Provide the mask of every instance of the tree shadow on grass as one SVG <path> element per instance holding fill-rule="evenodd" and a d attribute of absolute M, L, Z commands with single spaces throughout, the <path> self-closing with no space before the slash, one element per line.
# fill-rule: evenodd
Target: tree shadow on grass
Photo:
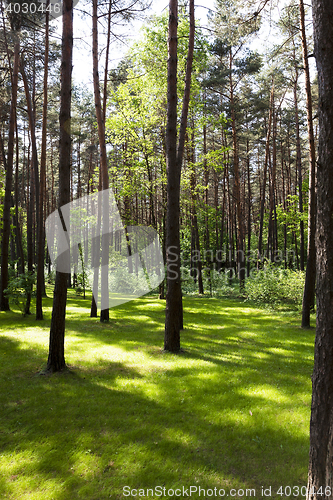
<path fill-rule="evenodd" d="M 13 363 L 6 364 L 0 384 L 7 389 L 2 393 L 1 438 L 2 498 L 20 498 L 18 492 L 40 492 L 39 498 L 51 498 L 55 500 L 123 498 L 122 487 L 129 484 L 132 488 L 152 488 L 159 484 L 171 487 L 195 484 L 208 488 L 255 487 L 284 484 L 301 485 L 306 479 L 308 435 L 287 422 L 299 418 L 293 411 L 302 396 L 310 391 L 310 382 L 306 377 L 312 366 L 308 347 L 301 344 L 309 338 L 305 333 L 299 336 L 299 343 L 290 341 L 290 334 L 273 331 L 267 339 L 253 337 L 244 330 L 244 319 L 233 319 L 216 333 L 202 334 L 198 329 L 205 327 L 202 312 L 188 312 L 197 328 L 187 330 L 182 337 L 187 349 L 176 358 L 186 361 L 182 366 L 173 366 L 174 356 L 162 353 L 159 347 L 163 322 L 162 310 L 144 311 L 144 301 L 138 303 L 117 311 L 116 325 L 101 325 L 95 329 L 91 320 L 68 320 L 68 328 L 88 343 L 97 339 L 106 344 L 118 345 L 125 351 L 145 350 L 154 361 L 162 360 L 161 366 L 155 363 L 152 373 L 143 378 L 142 373 L 121 360 L 96 360 L 96 364 L 75 369 L 73 373 L 49 377 L 31 377 L 36 368 L 46 361 L 46 353 L 24 348 L 20 342 L 1 337 L 0 352 L 9 352 Z M 258 317 L 254 325 L 258 331 L 269 327 L 269 318 Z M 148 317 L 150 323 L 143 327 L 138 312 Z M 310 412 L 304 401 L 305 415 Z M 149 385 L 153 387 L 153 393 L 146 390 Z"/>
<path fill-rule="evenodd" d="M 286 468 L 295 467 L 295 485 L 302 480 L 297 450 L 307 447 L 307 436 L 295 436 L 277 424 L 261 424 L 259 414 L 245 420 L 239 417 L 244 409 L 253 408 L 253 396 L 239 393 L 234 399 L 228 396 L 243 387 L 245 374 L 234 380 L 221 379 L 218 386 L 208 379 L 199 384 L 202 371 L 191 368 L 191 378 L 187 370 L 172 370 L 155 382 L 160 393 L 157 398 L 148 397 L 142 385 L 131 391 L 123 390 L 127 380 L 139 381 L 142 377 L 134 370 L 111 361 L 109 365 L 56 377 L 36 377 L 26 374 L 18 380 L 14 372 L 7 378 L 8 384 L 6 393 L 2 395 L 1 440 L 1 457 L 3 477 L 1 484 L 2 498 L 20 498 L 19 494 L 31 492 L 35 495 L 39 492 L 41 498 L 52 498 L 56 500 L 122 498 L 122 486 L 129 485 L 133 488 L 154 488 L 158 483 L 170 488 L 182 485 L 200 484 L 202 488 L 254 487 L 258 490 L 270 474 L 276 484 Z M 41 361 L 41 357 L 23 349 L 13 340 L 1 339 L 13 354 L 26 359 L 28 354 L 33 365 Z M 287 441 L 296 453 L 286 455 L 280 444 Z M 259 395 L 261 406 L 269 404 L 268 400 Z M 117 377 L 121 378 L 122 385 L 117 384 Z M 50 487 L 53 495 L 48 496 Z"/>

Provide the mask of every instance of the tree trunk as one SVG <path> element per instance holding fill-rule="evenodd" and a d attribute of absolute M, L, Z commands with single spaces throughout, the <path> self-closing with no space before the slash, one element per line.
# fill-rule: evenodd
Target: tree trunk
<path fill-rule="evenodd" d="M 13 161 L 16 117 L 18 78 L 20 45 L 19 40 L 16 40 L 14 51 L 14 58 L 12 84 L 12 93 L 9 123 L 8 148 L 6 178 L 5 193 L 3 213 L 2 239 L 1 246 L 1 276 L 0 299 L 0 310 L 4 311 L 9 310 L 9 302 L 4 293 L 5 290 L 8 286 L 8 259 L 10 230 L 10 218 L 11 196 L 13 169 Z"/>
<path fill-rule="evenodd" d="M 180 270 L 180 238 L 179 233 L 180 197 L 180 176 L 181 172 L 177 163 L 177 52 L 178 38 L 177 34 L 178 16 L 178 0 L 169 0 L 169 28 L 168 51 L 168 85 L 167 108 L 166 146 L 167 160 L 167 207 L 166 232 L 167 286 L 164 349 L 173 352 L 178 352 L 180 349 L 180 304 L 182 300 L 181 293 Z"/>
<path fill-rule="evenodd" d="M 310 77 L 308 59 L 307 45 L 305 27 L 305 17 L 303 0 L 300 0 L 300 20 L 302 39 L 303 57 L 303 61 L 305 77 L 306 99 L 307 118 L 309 149 L 309 160 L 310 164 L 309 181 L 308 227 L 307 263 L 302 309 L 302 328 L 310 328 L 310 312 L 314 307 L 316 271 L 316 254 L 315 241 L 316 219 L 316 204 L 315 181 L 316 161 L 314 137 L 312 111 L 312 101 Z"/>
<path fill-rule="evenodd" d="M 249 144 L 249 140 L 247 139 L 247 173 L 248 195 L 248 234 L 247 257 L 247 277 L 251 276 L 250 275 L 251 267 L 251 217 L 252 197 L 251 188 L 250 165 Z"/>
<path fill-rule="evenodd" d="M 180 268 L 180 242 L 179 227 L 180 205 L 180 179 L 186 132 L 190 94 L 194 44 L 195 25 L 194 16 L 194 0 L 190 0 L 189 4 L 190 14 L 190 30 L 182 114 L 180 127 L 178 149 L 177 148 L 177 53 L 178 37 L 177 33 L 178 17 L 178 0 L 170 0 L 169 4 L 168 75 L 168 103 L 166 141 L 167 161 L 167 209 L 166 232 L 167 280 L 166 310 L 165 325 L 164 349 L 173 352 L 178 352 L 180 348 L 180 331 L 183 327 L 183 316 Z"/>
<path fill-rule="evenodd" d="M 107 158 L 105 138 L 105 126 L 101 101 L 98 62 L 98 0 L 93 0 L 92 4 L 93 8 L 92 22 L 93 24 L 93 44 L 92 48 L 93 56 L 93 77 L 94 89 L 95 107 L 98 131 L 100 154 L 100 163 L 102 183 L 102 189 L 106 191 L 109 187 L 107 162 Z M 109 208 L 107 203 L 103 203 L 103 207 L 102 222 L 103 226 L 102 237 L 102 259 L 101 266 L 108 269 L 109 257 Z M 108 272 L 101 271 L 101 292 L 104 302 L 108 303 L 109 292 L 108 287 Z M 109 321 L 109 308 L 101 309 L 100 321 L 105 322 Z M 104 197 L 104 202 L 106 201 L 106 197 Z"/>
<path fill-rule="evenodd" d="M 64 0 L 63 5 L 62 59 L 61 62 L 61 90 L 60 113 L 59 117 L 60 127 L 59 164 L 59 192 L 58 205 L 59 209 L 64 205 L 70 202 L 70 173 L 71 151 L 71 135 L 70 130 L 71 108 L 71 86 L 72 64 L 73 42 L 73 0 Z M 65 320 L 66 310 L 67 290 L 68 274 L 56 272 L 52 317 L 50 330 L 49 353 L 46 371 L 50 372 L 54 372 L 62 370 L 66 367 L 64 353 Z"/>
<path fill-rule="evenodd" d="M 24 84 L 27 106 L 31 143 L 31 164 L 30 199 L 28 216 L 30 221 L 28 224 L 30 233 L 29 238 L 28 253 L 28 257 L 27 261 L 28 265 L 28 271 L 33 274 L 33 265 L 35 261 L 35 254 L 33 240 L 34 233 L 33 228 L 34 212 L 33 208 L 35 207 L 35 217 L 37 232 L 39 227 L 39 188 L 38 165 L 38 158 L 36 137 L 35 122 L 33 103 L 31 99 L 27 78 L 25 72 L 24 63 L 21 59 L 21 72 Z M 30 307 L 32 292 L 32 283 L 27 294 L 27 299 L 25 307 L 25 314 L 30 314 Z"/>
<path fill-rule="evenodd" d="M 202 264 L 200 248 L 199 229 L 198 231 L 197 215 L 196 204 L 197 206 L 196 184 L 195 165 L 194 142 L 194 124 L 193 129 L 191 141 L 191 156 L 190 160 L 192 164 L 191 167 L 190 179 L 191 193 L 191 213 L 192 231 L 193 245 L 191 245 L 193 249 L 193 254 L 191 250 L 191 271 L 193 270 L 194 279 L 198 281 L 198 290 L 199 294 L 204 294 L 203 282 L 202 277 Z M 195 261 L 193 258 L 194 254 L 196 257 Z"/>
<path fill-rule="evenodd" d="M 310 449 L 308 483 L 307 500 L 327 500 L 333 498 L 333 476 L 332 472 L 333 456 L 333 318 L 332 310 L 333 302 L 333 252 L 333 224 L 332 215 L 333 193 L 333 111 L 332 107 L 333 97 L 333 41 L 332 37 L 333 13 L 331 3 L 320 0 L 313 0 L 314 40 L 314 48 L 318 73 L 319 99 L 318 106 L 319 128 L 319 139 L 317 173 L 317 231 L 316 235 L 317 263 L 317 330 L 315 343 L 314 366 L 312 381 L 312 396 L 310 430 Z"/>
<path fill-rule="evenodd" d="M 44 223 L 43 214 L 44 192 L 45 181 L 46 159 L 47 124 L 48 87 L 48 73 L 49 39 L 49 13 L 46 11 L 45 38 L 44 74 L 43 91 L 44 100 L 43 103 L 42 133 L 41 155 L 40 170 L 40 176 L 39 211 L 38 243 L 37 258 L 37 275 L 36 298 L 36 320 L 43 320 L 42 299 L 44 288 L 44 247 L 45 243 L 44 238 Z M 49 4 L 49 0 L 47 0 L 47 7 Z"/>
<path fill-rule="evenodd" d="M 15 180 L 15 220 L 17 249 L 17 253 L 19 261 L 18 264 L 18 273 L 24 274 L 25 269 L 24 262 L 24 254 L 22 240 L 22 235 L 20 222 L 19 217 L 19 156 L 19 139 L 17 123 L 16 121 L 16 157 Z"/>
<path fill-rule="evenodd" d="M 261 195 L 260 222 L 259 229 L 258 254 L 258 265 L 262 258 L 262 248 L 263 226 L 264 221 L 265 201 L 265 195 L 267 175 L 267 171 L 269 156 L 269 146 L 271 133 L 272 121 L 272 117 L 274 97 L 274 82 L 271 89 L 270 104 L 268 124 L 268 127 L 266 140 L 265 157 L 264 163 L 263 182 L 262 190 Z"/>
<path fill-rule="evenodd" d="M 243 213 L 241 204 L 240 183 L 239 165 L 238 144 L 236 126 L 236 120 L 234 96 L 234 87 L 232 75 L 232 70 L 233 62 L 232 53 L 230 47 L 230 64 L 229 68 L 230 94 L 231 120 L 233 144 L 233 164 L 235 184 L 234 185 L 234 189 L 236 206 L 238 230 L 237 237 L 237 252 L 238 274 L 241 292 L 244 288 L 245 276 L 245 259 L 243 241 Z"/>
<path fill-rule="evenodd" d="M 297 157 L 296 164 L 297 162 L 298 182 L 299 207 L 299 211 L 302 215 L 303 211 L 303 204 L 302 181 L 302 168 L 301 155 L 300 134 L 298 104 L 297 84 L 298 80 L 298 71 L 296 67 L 296 76 L 294 84 L 294 98 L 295 112 L 296 134 L 296 149 Z M 304 223 L 302 219 L 300 222 L 300 268 L 303 272 L 304 268 Z"/>

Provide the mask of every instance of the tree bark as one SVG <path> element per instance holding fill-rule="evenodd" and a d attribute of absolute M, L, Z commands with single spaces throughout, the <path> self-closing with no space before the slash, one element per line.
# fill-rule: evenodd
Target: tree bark
<path fill-rule="evenodd" d="M 105 125 L 103 116 L 103 112 L 100 93 L 100 87 L 98 63 L 98 0 L 93 0 L 92 4 L 93 8 L 92 22 L 93 24 L 93 43 L 92 47 L 93 57 L 93 77 L 94 89 L 95 107 L 98 131 L 100 154 L 100 162 L 102 185 L 102 190 L 107 190 L 109 186 L 107 162 L 107 158 L 105 138 Z M 105 202 L 103 206 L 102 222 L 103 226 L 102 243 L 102 267 L 108 267 L 109 245 L 109 208 Z M 109 291 L 108 288 L 108 272 L 101 272 L 101 293 L 103 295 L 105 302 L 108 302 Z M 109 321 L 109 308 L 101 310 L 100 321 L 105 322 Z"/>
<path fill-rule="evenodd" d="M 178 17 L 178 0 L 169 0 L 169 27 L 168 50 L 168 84 L 167 107 L 166 145 L 167 161 L 167 206 L 166 231 L 167 286 L 164 349 L 173 352 L 178 352 L 180 349 L 180 304 L 182 300 L 181 293 L 180 270 L 180 238 L 179 233 L 180 197 L 180 171 L 177 161 L 177 51 L 178 39 L 177 35 Z"/>
<path fill-rule="evenodd" d="M 60 113 L 59 117 L 60 127 L 59 166 L 59 189 L 58 206 L 60 210 L 62 206 L 70 202 L 70 172 L 71 150 L 71 134 L 70 130 L 71 110 L 71 86 L 72 64 L 73 42 L 73 0 L 64 0 L 63 5 L 62 57 L 61 64 L 61 90 Z M 56 276 L 54 293 L 49 345 L 49 353 L 46 371 L 51 372 L 62 371 L 66 366 L 64 352 L 65 322 L 67 294 L 67 290 L 68 274 L 56 271 Z"/>
<path fill-rule="evenodd" d="M 314 42 L 314 48 L 318 73 L 319 100 L 318 105 L 319 131 L 319 140 L 317 170 L 317 231 L 316 235 L 317 261 L 317 330 L 315 343 L 314 366 L 312 381 L 312 396 L 310 430 L 310 449 L 307 500 L 327 500 L 333 498 L 333 476 L 332 472 L 333 456 L 333 318 L 332 310 L 333 302 L 333 220 L 332 215 L 333 193 L 333 111 L 332 107 L 333 97 L 333 40 L 332 36 L 333 14 L 331 3 L 323 0 L 313 0 Z"/>
<path fill-rule="evenodd" d="M 258 252 L 258 267 L 260 262 L 262 259 L 262 245 L 263 229 L 265 206 L 265 195 L 267 175 L 267 171 L 269 156 L 270 141 L 272 122 L 272 118 L 274 98 L 274 82 L 273 82 L 270 99 L 270 105 L 269 114 L 267 135 L 266 139 L 265 158 L 264 162 L 263 183 L 261 195 L 260 221 L 259 229 Z"/>
<path fill-rule="evenodd" d="M 35 207 L 35 217 L 37 232 L 37 241 L 38 243 L 39 229 L 39 184 L 38 163 L 38 159 L 36 135 L 33 102 L 31 98 L 27 79 L 24 66 L 24 61 L 21 60 L 21 72 L 24 84 L 27 106 L 31 143 L 31 149 L 32 153 L 31 158 L 31 174 L 30 193 L 29 220 L 30 218 L 29 231 L 32 233 L 29 235 L 28 256 L 28 271 L 33 274 L 33 265 L 35 261 L 35 254 L 33 240 L 34 235 L 33 228 L 33 216 L 34 212 L 33 208 Z M 25 309 L 25 314 L 30 314 L 30 307 L 32 291 L 32 283 L 29 289 Z"/>
<path fill-rule="evenodd" d="M 11 196 L 13 169 L 13 162 L 14 146 L 15 132 L 16 114 L 17 100 L 18 80 L 19 62 L 20 44 L 17 38 L 14 49 L 14 60 L 12 78 L 12 93 L 9 123 L 8 148 L 6 176 L 5 195 L 3 213 L 2 240 L 1 245 L 1 276 L 0 299 L 0 310 L 4 311 L 9 310 L 9 302 L 4 293 L 5 290 L 8 286 L 8 259 L 10 232 L 10 218 Z"/>
<path fill-rule="evenodd" d="M 310 165 L 309 172 L 309 192 L 308 215 L 308 232 L 307 255 L 307 259 L 305 283 L 303 296 L 302 313 L 302 328 L 310 328 L 310 313 L 314 306 L 315 291 L 316 271 L 316 251 L 315 242 L 316 220 L 316 201 L 315 182 L 316 160 L 312 112 L 312 101 L 310 75 L 309 69 L 307 45 L 305 27 L 305 17 L 303 0 L 299 0 L 300 4 L 300 22 L 302 39 L 303 61 L 305 77 L 306 99 L 307 120 L 309 149 L 309 161 Z"/>
<path fill-rule="evenodd" d="M 299 211 L 302 215 L 303 211 L 303 204 L 302 181 L 302 168 L 301 155 L 300 132 L 299 122 L 298 101 L 298 91 L 297 87 L 298 79 L 298 71 L 296 66 L 295 73 L 296 71 L 296 76 L 294 84 L 294 99 L 295 113 L 296 135 L 296 152 L 297 156 L 296 158 L 298 177 L 298 184 L 299 206 Z M 300 225 L 300 268 L 303 272 L 304 268 L 304 223 L 301 218 Z"/>
<path fill-rule="evenodd" d="M 180 201 L 180 185 L 181 169 L 184 150 L 190 95 L 192 68 L 194 47 L 195 22 L 194 17 L 194 0 L 190 0 L 189 4 L 190 16 L 190 30 L 184 95 L 178 145 L 177 149 L 177 53 L 178 37 L 177 33 L 178 19 L 178 0 L 170 0 L 169 4 L 168 75 L 168 100 L 166 141 L 167 163 L 167 205 L 166 238 L 167 278 L 166 312 L 165 323 L 164 350 L 178 352 L 180 348 L 180 331 L 183 327 L 183 316 L 180 269 L 180 238 L 179 231 Z"/>
<path fill-rule="evenodd" d="M 235 184 L 234 185 L 234 189 L 236 205 L 238 231 L 237 236 L 237 256 L 238 274 L 240 287 L 240 291 L 244 289 L 245 277 L 245 259 L 243 241 L 243 212 L 241 204 L 240 181 L 239 166 L 238 143 L 236 124 L 235 102 L 234 95 L 234 87 L 232 75 L 233 60 L 231 48 L 230 49 L 229 70 L 230 92 L 231 122 L 232 128 L 233 150 L 233 164 Z"/>
<path fill-rule="evenodd" d="M 39 214 L 38 218 L 39 222 L 37 244 L 38 242 L 37 255 L 37 275 L 36 298 L 36 320 L 43 320 L 42 300 L 44 285 L 44 224 L 43 215 L 44 193 L 45 180 L 46 160 L 47 123 L 48 88 L 48 69 L 49 47 L 49 13 L 46 11 L 45 38 L 44 74 L 43 91 L 43 105 L 42 128 L 42 138 L 41 151 L 40 172 L 39 195 Z M 47 0 L 46 6 L 49 6 L 49 0 Z"/>

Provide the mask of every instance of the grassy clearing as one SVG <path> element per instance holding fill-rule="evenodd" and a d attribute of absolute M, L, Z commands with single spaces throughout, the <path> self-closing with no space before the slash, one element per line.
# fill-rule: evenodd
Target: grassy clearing
<path fill-rule="evenodd" d="M 46 362 L 52 301 L 46 300 L 46 320 L 37 323 L 33 317 L 23 318 L 17 313 L 0 313 L 1 398 L 0 429 L 0 495 L 1 499 L 30 500 L 94 500 L 136 498 L 133 494 L 125 498 L 122 487 L 148 489 L 163 485 L 167 489 L 193 486 L 223 490 L 256 488 L 256 498 L 262 498 L 261 488 L 273 487 L 271 498 L 286 498 L 276 493 L 279 487 L 306 486 L 314 332 L 299 329 L 299 316 L 278 316 L 237 301 L 203 298 L 184 298 L 186 330 L 182 334 L 183 354 L 173 355 L 162 353 L 165 302 L 152 297 L 145 297 L 110 310 L 111 324 L 101 324 L 98 320 L 89 318 L 89 300 L 78 299 L 73 295 L 69 300 L 66 343 L 66 360 L 72 371 L 50 377 L 36 375 Z M 294 488 L 290 498 L 302 498 Z M 202 494 L 192 492 L 192 498 L 204 498 Z M 156 494 L 149 493 L 149 498 L 162 498 Z M 234 498 L 245 498 L 240 491 Z M 171 493 L 163 498 L 174 498 Z"/>

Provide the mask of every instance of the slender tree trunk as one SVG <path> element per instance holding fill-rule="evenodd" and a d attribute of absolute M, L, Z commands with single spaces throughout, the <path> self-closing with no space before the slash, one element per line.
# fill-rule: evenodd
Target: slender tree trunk
<path fill-rule="evenodd" d="M 38 234 L 39 224 L 39 185 L 38 162 L 38 158 L 36 136 L 34 110 L 33 102 L 31 99 L 28 83 L 24 67 L 24 62 L 21 60 L 21 72 L 24 84 L 25 93 L 28 113 L 31 144 L 31 173 L 30 192 L 29 215 L 29 230 L 31 233 L 29 237 L 28 254 L 28 271 L 33 274 L 33 265 L 35 261 L 35 245 L 33 244 L 34 234 L 33 228 L 34 212 L 35 207 L 35 217 L 37 232 Z M 30 314 L 30 307 L 32 292 L 32 283 L 27 294 L 27 299 L 25 307 L 25 314 Z"/>
<path fill-rule="evenodd" d="M 296 68 L 296 78 L 294 84 L 294 99 L 295 111 L 296 133 L 296 149 L 297 157 L 296 164 L 297 162 L 298 182 L 299 208 L 300 213 L 303 214 L 303 204 L 302 181 L 302 167 L 301 156 L 300 133 L 299 121 L 298 102 L 297 88 L 298 76 L 298 71 Z M 300 268 L 303 272 L 304 268 L 304 223 L 302 219 L 300 222 Z"/>
<path fill-rule="evenodd" d="M 195 164 L 194 143 L 194 124 L 192 125 L 193 129 L 191 141 L 191 156 L 190 160 L 192 164 L 191 167 L 190 179 L 191 191 L 191 213 L 192 225 L 193 247 L 193 255 L 191 252 L 191 270 L 194 265 L 194 273 L 196 270 L 196 275 L 195 277 L 198 281 L 198 288 L 199 294 L 204 294 L 202 275 L 202 264 L 200 248 L 199 232 L 198 227 L 196 205 L 197 205 L 196 186 Z M 193 258 L 194 253 L 196 257 L 195 263 Z"/>
<path fill-rule="evenodd" d="M 168 48 L 169 52 L 168 63 L 168 103 L 166 139 L 167 161 L 167 206 L 166 237 L 167 277 L 166 311 L 165 326 L 164 349 L 173 352 L 178 352 L 180 348 L 180 331 L 183 327 L 183 316 L 180 269 L 180 242 L 179 227 L 180 205 L 180 179 L 186 132 L 190 94 L 194 44 L 195 23 L 194 18 L 194 0 L 190 0 L 189 4 L 190 14 L 190 30 L 184 94 L 178 146 L 177 150 L 177 53 L 178 37 L 177 33 L 178 17 L 178 0 L 169 0 L 169 33 Z"/>
<path fill-rule="evenodd" d="M 164 349 L 173 352 L 178 352 L 180 349 L 180 305 L 182 301 L 181 292 L 180 269 L 180 248 L 179 225 L 180 207 L 179 203 L 180 189 L 180 169 L 177 163 L 177 53 L 178 37 L 177 33 L 178 19 L 178 0 L 169 0 L 169 28 L 168 51 L 168 81 L 166 142 L 167 164 L 167 204 L 166 237 L 167 281 L 166 308 Z"/>
<path fill-rule="evenodd" d="M 41 155 L 40 170 L 40 182 L 39 186 L 40 190 L 39 197 L 39 224 L 38 231 L 37 270 L 36 303 L 36 320 L 43 320 L 42 299 L 45 281 L 44 276 L 44 247 L 45 243 L 44 238 L 44 220 L 43 216 L 44 192 L 45 181 L 46 159 L 47 124 L 48 87 L 48 70 L 49 48 L 49 13 L 46 11 L 45 38 L 44 74 L 43 91 L 44 100 L 43 103 L 42 133 Z M 47 7 L 49 4 L 49 0 L 47 0 Z"/>
<path fill-rule="evenodd" d="M 236 119 L 234 95 L 234 86 L 232 74 L 233 61 L 231 47 L 230 49 L 230 64 L 229 68 L 230 92 L 231 121 L 232 127 L 233 149 L 233 161 L 234 177 L 235 181 L 234 188 L 237 216 L 238 231 L 237 236 L 237 251 L 238 273 L 240 286 L 240 290 L 243 290 L 245 279 L 245 260 L 243 240 L 243 213 L 241 203 L 240 181 L 239 166 L 238 143 L 236 127 Z"/>
<path fill-rule="evenodd" d="M 18 260 L 19 258 L 18 269 L 19 273 L 23 274 L 25 269 L 24 262 L 24 254 L 22 242 L 22 237 L 21 226 L 19 218 L 19 158 L 19 140 L 17 122 L 16 123 L 16 157 L 15 180 L 15 220 L 16 234 L 17 250 Z"/>
<path fill-rule="evenodd" d="M 268 122 L 268 127 L 266 141 L 265 156 L 263 178 L 263 182 L 261 194 L 260 222 L 259 229 L 258 252 L 258 265 L 262 257 L 262 245 L 263 229 L 265 206 L 265 195 L 267 175 L 267 170 L 269 158 L 270 148 L 270 140 L 272 123 L 272 119 L 274 96 L 274 83 L 273 83 L 271 92 L 270 101 L 269 117 Z"/>
<path fill-rule="evenodd" d="M 251 261 L 250 262 L 251 254 L 251 214 L 252 198 L 251 187 L 250 164 L 249 145 L 249 141 L 247 138 L 247 172 L 248 194 L 248 231 L 247 260 L 247 274 L 248 278 L 250 275 L 250 271 Z"/>
<path fill-rule="evenodd" d="M 14 52 L 14 58 L 12 82 L 12 93 L 9 123 L 8 146 L 6 176 L 5 195 L 3 213 L 2 238 L 1 245 L 1 276 L 0 299 L 0 310 L 4 311 L 9 310 L 9 302 L 4 293 L 5 290 L 8 286 L 8 260 L 10 232 L 10 218 L 11 196 L 13 169 L 13 162 L 15 133 L 16 113 L 17 101 L 18 79 L 19 64 L 20 44 L 18 38 L 15 43 Z"/>
<path fill-rule="evenodd" d="M 93 10 L 92 20 L 93 26 L 93 45 L 92 49 L 93 55 L 93 75 L 94 89 L 95 107 L 98 131 L 100 154 L 100 163 L 102 183 L 102 189 L 106 191 L 109 187 L 107 162 L 107 158 L 105 138 L 105 127 L 100 92 L 100 87 L 98 63 L 98 0 L 93 0 L 92 4 Z M 109 253 L 109 208 L 107 203 L 103 203 L 103 214 L 102 252 L 102 260 L 101 265 L 104 269 L 101 273 L 101 292 L 104 302 L 108 303 L 109 292 L 108 287 L 108 275 Z M 100 321 L 105 322 L 109 321 L 109 307 L 101 310 Z"/>
<path fill-rule="evenodd" d="M 63 0 L 63 18 L 61 76 L 61 90 L 60 113 L 59 117 L 60 127 L 59 166 L 59 189 L 58 206 L 60 211 L 62 206 L 70 202 L 70 173 L 71 151 L 71 136 L 69 127 L 71 116 L 71 86 L 72 64 L 73 42 L 73 0 Z M 63 370 L 66 366 L 64 352 L 65 323 L 68 274 L 56 272 L 52 317 L 51 322 L 48 360 L 46 369 L 49 373 Z"/>
<path fill-rule="evenodd" d="M 307 257 L 307 261 L 305 283 L 303 296 L 302 315 L 302 328 L 310 328 L 310 313 L 314 306 L 315 291 L 316 271 L 316 253 L 315 242 L 316 220 L 316 202 L 315 183 L 316 161 L 314 137 L 312 111 L 312 101 L 310 77 L 308 59 L 307 45 L 305 27 L 305 17 L 303 0 L 299 0 L 300 4 L 300 20 L 302 39 L 303 57 L 303 61 L 305 77 L 306 99 L 307 118 L 309 149 L 309 161 L 310 165 L 309 178 L 309 192 L 308 215 L 308 234 Z"/>

